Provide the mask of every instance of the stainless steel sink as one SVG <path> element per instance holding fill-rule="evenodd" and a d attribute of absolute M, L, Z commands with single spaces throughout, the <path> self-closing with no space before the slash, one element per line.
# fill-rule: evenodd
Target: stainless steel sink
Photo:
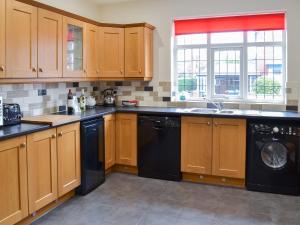
<path fill-rule="evenodd" d="M 193 109 L 189 110 L 192 112 L 205 113 L 216 113 L 219 111 L 217 109 L 205 108 L 195 108 L 197 109 Z"/>
<path fill-rule="evenodd" d="M 232 110 L 225 110 L 227 109 L 219 111 L 218 112 L 218 113 L 231 114 L 232 114 L 236 111 Z"/>

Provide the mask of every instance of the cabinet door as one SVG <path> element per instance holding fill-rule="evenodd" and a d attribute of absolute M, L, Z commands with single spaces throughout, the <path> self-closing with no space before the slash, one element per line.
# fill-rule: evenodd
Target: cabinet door
<path fill-rule="evenodd" d="M 100 77 L 107 78 L 120 78 L 124 77 L 124 28 L 101 27 L 99 30 L 99 49 L 100 59 L 99 57 L 100 63 Z"/>
<path fill-rule="evenodd" d="M 86 24 L 86 33 L 87 31 L 86 40 L 86 54 L 87 58 L 86 67 L 86 76 L 92 78 L 99 77 L 98 61 L 98 40 L 99 42 L 98 35 L 98 27 L 94 25 L 90 24 Z"/>
<path fill-rule="evenodd" d="M 42 9 L 38 9 L 38 68 L 39 66 L 38 75 L 40 77 L 62 77 L 62 15 Z"/>
<path fill-rule="evenodd" d="M 6 75 L 7 78 L 32 78 L 37 77 L 37 8 L 20 2 L 15 0 L 7 0 L 6 11 L 6 68 L 7 66 Z"/>
<path fill-rule="evenodd" d="M 0 188 L 0 224 L 3 225 L 14 224 L 28 216 L 28 203 L 27 186 L 26 143 L 26 137 L 24 136 L 0 142 L 0 179 L 1 183 Z"/>
<path fill-rule="evenodd" d="M 212 173 L 213 175 L 244 179 L 245 177 L 245 171 L 246 139 L 246 121 L 242 119 L 234 119 L 214 118 L 213 139 L 213 164 Z"/>
<path fill-rule="evenodd" d="M 105 123 L 105 169 L 107 169 L 111 167 L 115 164 L 116 152 L 115 134 L 116 130 L 115 120 L 115 116 L 116 115 L 112 114 L 104 117 Z"/>
<path fill-rule="evenodd" d="M 5 17 L 5 1 L 3 0 L 0 3 L 0 78 L 4 78 L 5 76 Z"/>
<path fill-rule="evenodd" d="M 181 171 L 186 172 L 204 174 L 211 175 L 212 153 L 212 119 L 203 117 L 182 117 L 181 138 Z"/>
<path fill-rule="evenodd" d="M 71 18 L 67 17 L 63 17 L 63 77 L 85 77 L 85 49 L 84 42 L 85 44 L 85 23 L 81 21 Z"/>
<path fill-rule="evenodd" d="M 56 129 L 50 129 L 45 131 L 34 133 L 27 136 L 27 156 L 28 178 L 28 185 L 29 207 L 29 213 L 32 213 L 40 209 L 53 201 L 57 198 L 57 163 L 56 140 Z"/>
<path fill-rule="evenodd" d="M 57 132 L 58 136 L 57 139 L 58 173 L 58 193 L 59 197 L 67 193 L 75 188 L 80 185 L 80 127 L 80 123 L 76 123 L 68 125 L 62 126 L 57 128 Z"/>
<path fill-rule="evenodd" d="M 119 164 L 126 165 L 137 166 L 137 115 L 135 114 L 126 114 L 118 113 L 116 116 L 116 163 Z"/>
<path fill-rule="evenodd" d="M 131 27 L 129 28 L 125 28 L 125 77 L 143 77 L 144 75 L 145 66 L 144 61 L 144 28 L 142 27 Z"/>

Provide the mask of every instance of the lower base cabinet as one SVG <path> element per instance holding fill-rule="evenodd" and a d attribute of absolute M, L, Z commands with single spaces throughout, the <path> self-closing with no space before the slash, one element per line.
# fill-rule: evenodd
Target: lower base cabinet
<path fill-rule="evenodd" d="M 57 199 L 57 162 L 56 139 L 56 128 L 47 130 L 31 134 L 27 136 L 27 161 L 28 173 L 29 213 L 31 214 L 35 212 L 45 206 Z"/>
<path fill-rule="evenodd" d="M 214 118 L 196 117 L 182 117 L 182 140 L 181 157 L 182 161 L 181 168 L 182 172 L 216 176 L 241 179 L 245 179 L 246 149 L 246 121 L 242 119 Z"/>
<path fill-rule="evenodd" d="M 11 139 L 0 142 L 0 225 L 8 225 L 15 224 L 32 214 L 45 207 L 60 197 L 68 193 L 80 185 L 80 123 L 75 123 L 50 129 Z"/>
<path fill-rule="evenodd" d="M 104 122 L 105 146 L 105 168 L 106 170 L 110 168 L 115 165 L 116 151 L 115 135 L 116 129 L 116 125 L 115 114 L 112 114 L 104 116 Z"/>
<path fill-rule="evenodd" d="M 22 136 L 4 141 L 1 141 L 0 146 L 0 213 L 0 225 L 9 225 L 14 224 L 28 216 L 28 206 L 27 171 L 26 146 L 26 136 Z"/>
<path fill-rule="evenodd" d="M 132 166 L 137 166 L 137 114 L 123 113 L 117 113 L 116 116 L 116 163 L 118 164 Z"/>
<path fill-rule="evenodd" d="M 76 123 L 72 124 L 66 125 L 57 128 L 57 143 L 58 177 L 58 197 L 60 197 L 72 190 L 80 185 L 81 181 L 80 170 L 80 123 Z"/>

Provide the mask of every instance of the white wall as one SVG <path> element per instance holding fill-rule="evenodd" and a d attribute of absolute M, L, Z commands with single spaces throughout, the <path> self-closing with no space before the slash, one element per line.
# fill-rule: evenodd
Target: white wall
<path fill-rule="evenodd" d="M 36 1 L 45 4 L 64 10 L 81 16 L 98 21 L 100 20 L 99 14 L 100 6 L 94 3 L 90 2 L 86 0 L 34 0 Z"/>
<path fill-rule="evenodd" d="M 300 74 L 299 69 L 300 65 L 300 61 L 298 56 L 300 52 L 300 0 L 140 0 L 138 1 L 128 2 L 117 4 L 105 5 L 100 8 L 99 14 L 99 18 L 102 22 L 123 23 L 148 22 L 157 27 L 154 39 L 154 71 L 155 81 L 160 80 L 170 80 L 171 74 L 171 46 L 170 42 L 171 38 L 171 29 L 173 19 L 178 18 L 199 17 L 210 16 L 231 15 L 247 13 L 254 13 L 278 11 L 287 11 L 288 43 L 288 81 L 292 86 L 300 83 Z"/>

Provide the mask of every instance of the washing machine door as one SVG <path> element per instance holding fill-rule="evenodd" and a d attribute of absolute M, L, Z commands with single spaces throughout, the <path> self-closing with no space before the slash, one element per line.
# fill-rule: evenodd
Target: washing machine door
<path fill-rule="evenodd" d="M 287 147 L 283 144 L 277 141 L 277 140 L 273 140 L 264 144 L 261 150 L 261 157 L 262 161 L 267 167 L 275 170 L 279 170 L 283 168 L 287 165 L 288 161 L 288 157 L 289 151 Z"/>

